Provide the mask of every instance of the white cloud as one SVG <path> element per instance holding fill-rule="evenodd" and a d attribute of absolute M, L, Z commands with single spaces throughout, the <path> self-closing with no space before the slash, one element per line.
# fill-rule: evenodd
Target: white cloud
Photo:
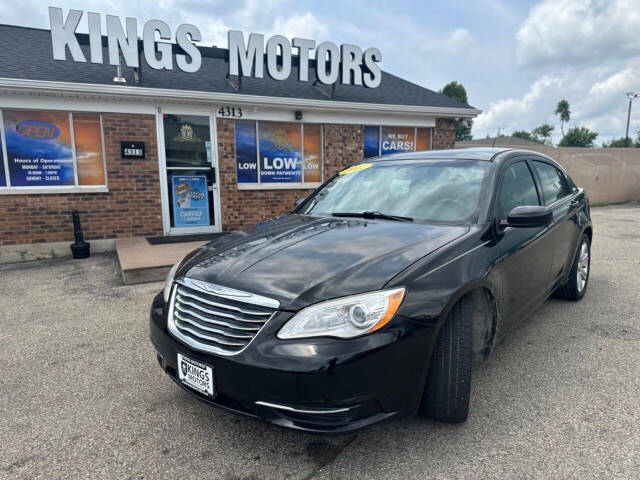
<path fill-rule="evenodd" d="M 640 85 L 640 61 L 634 60 L 624 71 L 611 67 L 607 73 L 600 67 L 576 69 L 567 69 L 563 71 L 544 75 L 534 82 L 522 97 L 505 99 L 492 103 L 488 109 L 475 120 L 474 127 L 475 137 L 494 136 L 499 129 L 504 133 L 509 134 L 516 130 L 530 130 L 543 123 L 555 124 L 554 140 L 558 141 L 560 137 L 560 124 L 553 112 L 559 100 L 564 98 L 569 101 L 571 109 L 571 119 L 565 129 L 575 126 L 585 126 L 599 133 L 598 142 L 623 136 L 626 124 L 627 103 L 626 92 L 632 91 Z M 632 116 L 630 131 L 634 132 L 640 124 L 640 105 L 637 104 Z"/>
<path fill-rule="evenodd" d="M 640 54 L 640 43 L 638 39 L 638 27 L 640 23 L 640 0 L 544 0 L 534 7 L 526 20 L 517 33 L 517 59 L 520 66 L 567 65 L 596 63 L 613 58 L 621 58 Z"/>
<path fill-rule="evenodd" d="M 483 0 L 483 4 L 490 10 L 492 14 L 497 16 L 505 20 L 510 23 L 516 23 L 518 20 L 518 15 L 514 11 L 509 4 L 501 0 Z"/>
<path fill-rule="evenodd" d="M 474 136 L 495 135 L 499 128 L 506 134 L 521 129 L 530 130 L 543 123 L 556 124 L 555 141 L 560 139 L 560 123 L 553 113 L 558 101 L 564 98 L 569 101 L 572 113 L 570 123 L 565 127 L 585 126 L 599 132 L 598 143 L 624 135 L 627 108 L 626 91 L 640 90 L 640 44 L 636 32 L 640 23 L 640 0 L 544 0 L 534 7 L 517 33 L 516 57 L 519 64 L 526 67 L 529 75 L 533 74 L 535 79 L 523 95 L 492 102 L 474 124 Z M 635 131 L 640 123 L 640 105 L 636 105 L 631 118 L 631 132 Z"/>
<path fill-rule="evenodd" d="M 474 135 L 482 138 L 486 135 L 495 136 L 498 130 L 505 134 L 509 134 L 516 130 L 530 130 L 536 126 L 549 121 L 555 108 L 556 99 L 559 93 L 563 91 L 566 84 L 565 79 L 559 76 L 545 75 L 533 83 L 528 92 L 520 99 L 503 99 L 491 104 L 489 109 L 478 117 L 474 122 Z M 534 117 L 540 120 L 533 126 L 531 122 Z M 545 114 L 541 112 L 549 112 Z"/>
<path fill-rule="evenodd" d="M 278 33 L 290 39 L 296 37 L 300 37 L 310 39 L 314 39 L 320 42 L 327 38 L 328 34 L 328 30 L 323 23 L 310 12 L 304 13 L 295 13 L 286 18 L 278 17 L 275 22 L 272 30 L 273 34 Z"/>
<path fill-rule="evenodd" d="M 465 28 L 458 28 L 453 31 L 443 39 L 438 38 L 437 41 L 432 40 L 426 43 L 422 47 L 422 51 L 432 55 L 436 54 L 441 55 L 459 55 L 469 51 L 469 47 L 475 43 L 475 38 L 469 30 Z"/>

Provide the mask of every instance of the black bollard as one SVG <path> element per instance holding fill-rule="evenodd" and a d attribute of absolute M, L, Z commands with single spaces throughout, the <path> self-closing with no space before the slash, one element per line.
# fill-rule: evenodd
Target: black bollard
<path fill-rule="evenodd" d="M 72 253 L 74 259 L 84 259 L 90 257 L 90 244 L 84 241 L 83 234 L 80 222 L 79 212 L 73 209 L 72 214 L 73 223 L 74 227 L 75 243 L 70 246 Z"/>

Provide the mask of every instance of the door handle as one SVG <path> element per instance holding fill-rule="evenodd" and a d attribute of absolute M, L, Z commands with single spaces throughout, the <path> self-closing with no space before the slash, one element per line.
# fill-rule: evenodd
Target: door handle
<path fill-rule="evenodd" d="M 570 207 L 575 207 L 579 205 L 580 203 L 580 201 L 576 199 L 570 202 Z"/>

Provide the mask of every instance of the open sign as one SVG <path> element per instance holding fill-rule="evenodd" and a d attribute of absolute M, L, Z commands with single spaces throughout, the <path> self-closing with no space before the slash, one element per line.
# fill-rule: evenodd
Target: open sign
<path fill-rule="evenodd" d="M 60 131 L 58 127 L 48 122 L 36 120 L 27 120 L 16 125 L 16 132 L 22 136 L 33 139 L 40 140 L 54 139 L 58 137 L 60 133 Z"/>

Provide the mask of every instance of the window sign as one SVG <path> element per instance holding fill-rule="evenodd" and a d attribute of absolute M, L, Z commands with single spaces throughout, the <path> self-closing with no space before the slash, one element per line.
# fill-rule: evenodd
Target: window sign
<path fill-rule="evenodd" d="M 171 177 L 174 223 L 175 227 L 204 226 L 210 226 L 208 194 L 206 175 L 174 175 Z"/>
<path fill-rule="evenodd" d="M 321 125 L 304 125 L 303 138 L 304 161 L 303 168 L 304 182 L 322 182 L 322 138 Z"/>
<path fill-rule="evenodd" d="M 101 124 L 99 115 L 95 114 L 73 114 L 73 122 L 74 136 L 77 162 L 78 182 L 79 185 L 105 185 L 105 174 Z"/>
<path fill-rule="evenodd" d="M 16 110 L 3 110 L 0 114 L 3 136 L 0 140 L 0 187 L 23 188 L 70 188 L 89 186 L 106 186 L 106 179 L 101 114 Z M 6 148 L 6 159 L 2 150 L 3 141 Z"/>
<path fill-rule="evenodd" d="M 364 143 L 363 148 L 364 158 L 368 158 L 376 156 L 395 153 L 427 150 L 431 150 L 431 138 L 432 128 L 422 127 L 393 127 L 365 126 L 364 131 Z"/>
<path fill-rule="evenodd" d="M 368 158 L 378 156 L 380 153 L 379 137 L 380 129 L 378 126 L 365 126 L 364 131 L 364 158 Z"/>
<path fill-rule="evenodd" d="M 260 183 L 291 182 L 302 182 L 302 176 L 301 128 L 300 124 L 294 123 L 274 122 L 260 124 L 259 132 L 260 136 L 259 146 L 260 150 Z"/>
<path fill-rule="evenodd" d="M 405 127 L 381 127 L 381 155 L 402 152 L 415 151 L 415 128 Z"/>
<path fill-rule="evenodd" d="M 323 178 L 322 125 L 287 122 L 271 122 L 235 121 L 237 184 L 269 184 L 273 189 L 275 184 L 291 185 L 292 184 L 321 183 Z"/>
<path fill-rule="evenodd" d="M 236 153 L 237 183 L 258 183 L 258 178 L 257 148 L 256 135 L 256 126 L 255 122 L 248 122 L 236 121 L 235 126 Z"/>
<path fill-rule="evenodd" d="M 3 114 L 5 138 L 7 150 L 8 166 L 11 186 L 75 186 L 75 180 L 70 126 L 68 113 L 53 112 L 17 111 L 5 110 Z"/>

